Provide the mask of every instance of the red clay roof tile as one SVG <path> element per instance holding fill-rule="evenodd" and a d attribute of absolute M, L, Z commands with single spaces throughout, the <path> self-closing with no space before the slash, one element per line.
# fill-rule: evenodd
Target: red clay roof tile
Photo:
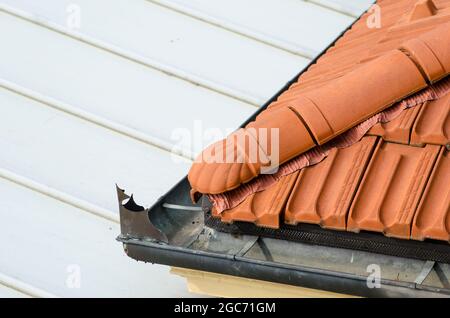
<path fill-rule="evenodd" d="M 433 102 L 428 102 L 421 110 L 419 114 L 412 130 L 411 140 L 411 144 L 418 145 L 428 144 L 426 143 L 445 145 L 450 142 L 450 94 L 445 96 L 445 97 Z"/>
<path fill-rule="evenodd" d="M 275 163 L 281 164 L 310 149 L 316 144 L 321 145 L 402 99 L 426 87 L 428 82 L 435 82 L 450 73 L 450 22 L 439 26 L 434 25 L 430 32 L 423 33 L 423 28 L 414 33 L 415 37 L 403 43 L 398 49 L 388 50 L 376 58 L 372 58 L 334 79 L 307 90 L 301 86 L 293 86 L 282 94 L 279 99 L 253 121 L 244 130 L 279 128 L 279 155 Z M 243 158 L 244 162 L 226 163 L 209 162 L 203 159 L 203 154 L 195 161 L 189 173 L 189 180 L 194 190 L 202 193 L 217 194 L 232 190 L 249 181 L 261 173 L 261 169 L 264 165 L 260 162 L 248 162 L 249 153 L 240 146 L 222 141 L 214 145 L 228 153 L 236 153 Z M 258 134 L 252 133 L 259 146 L 266 149 L 270 146 L 263 143 Z M 427 27 L 434 24 L 428 22 Z M 270 153 L 265 152 L 270 158 Z"/>
<path fill-rule="evenodd" d="M 285 210 L 284 219 L 287 224 L 308 223 L 319 224 L 325 228 L 344 230 L 346 229 L 346 224 L 347 212 L 369 159 L 376 142 L 376 137 L 365 137 L 359 142 L 350 147 L 342 149 L 333 149 L 326 159 L 316 165 L 301 170 Z"/>
<path fill-rule="evenodd" d="M 347 230 L 357 232 L 362 230 L 382 232 L 389 236 L 408 239 L 410 235 L 411 222 L 416 208 L 434 164 L 436 158 L 441 147 L 434 145 L 428 145 L 423 148 L 385 142 L 381 142 L 374 153 L 350 210 L 347 223 Z"/>
<path fill-rule="evenodd" d="M 416 3 L 414 8 L 412 11 L 409 16 L 409 21 L 413 21 L 433 16 L 438 13 L 438 9 L 435 4 L 432 0 L 421 0 Z"/>
<path fill-rule="evenodd" d="M 396 142 L 398 143 L 409 144 L 410 140 L 411 131 L 417 116 L 422 106 L 417 106 L 404 110 L 398 117 L 391 121 L 386 123 L 381 123 L 377 124 L 371 128 L 368 134 L 382 137 L 386 141 Z"/>
<path fill-rule="evenodd" d="M 332 149 L 322 162 L 279 179 L 268 189 L 252 194 L 239 205 L 220 214 L 213 212 L 225 222 L 245 221 L 272 228 L 278 228 L 280 219 L 289 224 L 312 223 L 336 230 L 381 232 L 394 237 L 421 240 L 428 238 L 449 241 L 450 167 L 448 150 L 444 147 L 450 142 L 450 96 L 447 85 L 438 84 L 431 90 L 440 91 L 431 99 L 437 99 L 406 110 L 391 122 L 375 125 L 361 141 L 343 149 Z M 416 91 L 448 75 L 450 68 L 450 0 L 379 0 L 381 11 L 381 27 L 368 28 L 367 21 L 373 13 L 367 13 L 288 89 L 246 128 L 279 127 L 282 138 L 280 163 L 309 149 L 315 150 L 320 145 L 363 120 Z M 221 164 L 206 167 L 194 165 L 188 177 L 194 189 L 204 193 L 221 193 L 253 178 L 265 167 L 263 161 L 252 164 L 235 165 Z M 239 155 L 249 157 L 247 146 L 239 147 Z M 270 151 L 266 150 L 260 158 L 270 157 Z M 251 137 L 259 140 L 257 130 Z M 249 183 L 234 190 L 246 188 Z"/>
<path fill-rule="evenodd" d="M 356 66 L 363 61 L 370 60 L 383 53 L 401 46 L 404 42 L 410 39 L 415 38 L 443 23 L 450 21 L 450 1 L 434 1 L 439 12 L 435 16 L 416 20 L 413 24 L 408 20 L 416 2 L 407 0 L 405 1 L 386 1 L 378 2 L 381 9 L 381 28 L 368 28 L 366 22 L 371 13 L 366 14 L 337 42 L 335 46 L 328 50 L 326 54 L 319 59 L 318 63 L 309 68 L 308 71 L 301 76 L 299 82 L 293 85 L 302 89 L 319 84 L 341 75 Z"/>
<path fill-rule="evenodd" d="M 227 223 L 231 223 L 234 221 L 243 221 L 255 223 L 257 226 L 279 229 L 280 218 L 280 214 L 283 210 L 299 172 L 296 172 L 292 174 L 284 177 L 281 180 L 264 191 L 257 192 L 246 198 L 246 200 L 236 207 L 232 209 L 223 212 L 220 216 L 222 221 Z"/>
<path fill-rule="evenodd" d="M 412 228 L 412 238 L 417 240 L 432 239 L 442 240 L 450 242 L 450 188 L 449 184 L 450 174 L 450 158 L 449 151 L 442 147 L 440 154 L 420 204 L 415 215 Z"/>

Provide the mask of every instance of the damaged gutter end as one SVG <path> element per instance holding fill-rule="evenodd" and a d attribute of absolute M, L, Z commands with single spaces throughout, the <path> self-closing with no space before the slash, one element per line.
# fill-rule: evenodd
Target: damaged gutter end
<path fill-rule="evenodd" d="M 168 238 L 164 233 L 152 224 L 149 217 L 149 210 L 135 203 L 133 196 L 134 195 L 128 196 L 123 189 L 121 189 L 116 185 L 117 196 L 118 200 L 120 216 L 120 220 L 121 234 L 118 239 L 133 239 L 156 242 L 168 243 Z"/>

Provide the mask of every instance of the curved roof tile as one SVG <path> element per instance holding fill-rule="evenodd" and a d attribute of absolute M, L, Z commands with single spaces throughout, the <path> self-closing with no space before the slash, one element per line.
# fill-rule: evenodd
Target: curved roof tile
<path fill-rule="evenodd" d="M 262 191 L 252 182 L 235 190 L 212 196 L 215 203 L 232 194 L 239 195 L 255 191 L 243 203 L 215 215 L 225 222 L 245 221 L 276 229 L 282 221 L 290 224 L 311 223 L 330 229 L 353 231 L 374 231 L 398 238 L 419 240 L 432 239 L 450 241 L 450 214 L 448 161 L 450 148 L 450 94 L 446 79 L 431 87 L 431 100 L 422 93 L 417 95 L 418 105 L 388 118 L 393 121 L 375 124 L 362 140 L 345 149 L 331 149 L 324 153 L 327 158 L 319 163 L 278 179 L 268 176 L 256 178 L 272 186 Z M 366 20 L 371 14 L 367 13 L 313 65 L 254 122 L 250 127 L 262 127 L 272 122 L 272 127 L 279 127 L 288 139 L 283 146 L 290 148 L 281 152 L 281 161 L 298 152 L 316 147 L 359 121 L 416 91 L 447 76 L 450 70 L 450 0 L 411 1 L 407 0 L 378 0 L 382 16 L 382 28 L 367 28 Z M 296 163 L 298 168 L 308 166 L 307 160 Z M 297 126 L 306 128 L 296 133 Z M 298 133 L 304 137 L 291 138 Z M 195 186 L 195 178 L 189 178 Z"/>

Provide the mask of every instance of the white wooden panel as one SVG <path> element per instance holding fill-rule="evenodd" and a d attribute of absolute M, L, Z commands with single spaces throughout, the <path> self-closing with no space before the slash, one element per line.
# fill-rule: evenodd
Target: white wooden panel
<path fill-rule="evenodd" d="M 228 88 L 244 96 L 249 95 L 258 101 L 263 102 L 282 86 L 309 62 L 309 60 L 260 43 L 161 7 L 144 0 L 77 0 L 76 4 L 80 11 L 80 28 L 73 28 L 74 31 L 111 44 L 143 57 L 143 61 L 148 60 L 157 67 L 173 67 L 194 77 L 203 78 L 207 83 L 212 82 L 214 86 Z M 74 2 L 70 0 L 0 0 L 0 4 L 6 4 L 11 7 L 33 14 L 41 21 L 48 21 L 68 29 L 71 16 L 67 11 Z M 277 61 L 269 64 L 268 61 Z"/>
<path fill-rule="evenodd" d="M 48 186 L 115 212 L 118 210 L 115 189 L 115 183 L 137 194 L 137 199 L 146 204 L 153 203 L 187 173 L 190 163 L 182 161 L 174 162 L 169 153 L 95 125 L 0 88 L 0 149 L 4 149 L 0 155 L 0 167 Z"/>
<path fill-rule="evenodd" d="M 117 213 L 115 182 L 136 194 L 137 201 L 148 206 L 164 193 L 187 172 L 190 162 L 175 160 L 169 153 L 119 133 L 18 94 L 22 92 L 54 106 L 64 105 L 101 119 L 100 124 L 106 121 L 129 128 L 172 145 L 179 142 L 171 138 L 176 128 L 187 128 L 192 131 L 195 120 L 202 119 L 203 128 L 235 128 L 256 109 L 249 104 L 155 70 L 172 68 L 214 87 L 259 100 L 269 97 L 306 63 L 307 59 L 270 46 L 271 42 L 281 43 L 311 57 L 327 45 L 352 19 L 329 10 L 297 0 L 215 0 L 170 0 L 172 4 L 189 7 L 226 24 L 235 26 L 258 36 L 239 35 L 145 0 L 81 0 L 72 2 L 81 8 L 81 28 L 70 31 L 72 35 L 81 34 L 89 41 L 82 42 L 4 12 L 0 12 L 0 42 L 0 85 L 14 87 L 15 93 L 0 87 L 0 168 L 66 195 Z M 118 224 L 0 177 L 0 217 L 3 221 L 2 233 L 11 243 L 0 246 L 0 272 L 42 290 L 59 296 L 78 297 L 188 296 L 184 280 L 168 274 L 168 267 L 137 263 L 125 256 L 121 246 L 115 239 L 119 232 Z M 68 0 L 0 0 L 0 4 L 24 11 L 40 23 L 66 27 Z M 140 63 L 86 43 L 91 40 L 115 47 L 144 62 Z M 81 288 L 68 288 L 69 269 L 81 270 Z M 21 296 L 15 290 L 0 284 L 0 296 Z M 187 150 L 196 152 L 205 146 L 200 143 L 193 148 L 183 144 Z"/>
<path fill-rule="evenodd" d="M 26 283 L 18 279 L 16 275 L 12 276 L 13 275 L 9 276 L 0 271 L 0 297 L 4 292 L 4 295 L 10 295 L 8 297 L 17 297 L 24 298 L 22 297 L 49 298 L 55 298 L 55 295 L 37 287 Z"/>
<path fill-rule="evenodd" d="M 0 192 L 2 196 L 0 203 L 0 216 L 2 220 L 2 236 L 8 240 L 9 244 L 0 244 L 0 268 L 2 272 L 58 296 L 71 297 L 156 297 L 164 295 L 176 297 L 189 296 L 183 280 L 168 273 L 167 267 L 135 262 L 126 256 L 120 243 L 114 241 L 120 230 L 117 224 L 92 215 L 24 188 L 0 178 Z"/>
<path fill-rule="evenodd" d="M 223 129 L 238 127 L 246 117 L 255 111 L 254 107 L 172 77 L 59 34 L 5 13 L 0 13 L 0 28 L 9 31 L 0 33 L 2 48 L 0 52 L 0 77 L 108 119 L 158 138 L 169 143 L 176 143 L 172 137 L 175 128 L 188 128 L 192 130 L 195 120 L 203 120 L 203 127 L 215 127 Z M 199 151 L 205 146 L 200 144 L 195 150 Z"/>
<path fill-rule="evenodd" d="M 371 4 L 373 4 L 375 0 L 308 0 L 310 1 L 333 9 L 356 17 L 360 16 L 363 12 L 369 8 Z"/>
<path fill-rule="evenodd" d="M 18 291 L 10 288 L 1 284 L 0 285 L 0 298 L 29 298 L 29 296 Z"/>
<path fill-rule="evenodd" d="M 222 23 L 238 29 L 243 28 L 252 33 L 256 32 L 258 37 L 266 37 L 271 38 L 276 42 L 282 41 L 289 47 L 294 47 L 300 52 L 312 57 L 318 53 L 340 34 L 342 30 L 352 23 L 353 18 L 331 10 L 306 2 L 297 0 L 180 0 L 149 0 L 157 3 L 180 6 L 180 9 L 185 8 L 188 13 L 194 10 L 203 16 L 208 14 L 218 23 Z"/>

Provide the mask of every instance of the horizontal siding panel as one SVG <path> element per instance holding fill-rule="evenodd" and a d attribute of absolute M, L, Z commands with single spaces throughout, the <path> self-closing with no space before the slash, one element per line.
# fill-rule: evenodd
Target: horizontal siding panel
<path fill-rule="evenodd" d="M 155 201 L 185 175 L 190 164 L 166 152 L 82 120 L 6 90 L 0 89 L 0 106 L 2 114 L 0 118 L 0 147 L 5 150 L 0 157 L 0 167 L 9 171 L 114 212 L 118 211 L 115 189 L 115 183 L 137 194 L 137 198 L 149 204 Z"/>
<path fill-rule="evenodd" d="M 181 279 L 169 273 L 167 267 L 135 262 L 126 257 L 120 243 L 114 240 L 120 230 L 118 224 L 102 219 L 12 183 L 0 178 L 0 191 L 2 198 L 0 205 L 0 216 L 3 221 L 2 234 L 15 244 L 1 244 L 0 255 L 5 255 L 9 257 L 0 257 L 0 267 L 3 273 L 13 276 L 21 281 L 61 297 L 154 297 L 165 295 L 174 297 L 189 296 Z"/>
<path fill-rule="evenodd" d="M 220 87 L 222 86 L 245 96 L 249 96 L 261 102 L 269 97 L 309 62 L 309 60 L 274 48 L 210 25 L 143 0 L 80 0 L 76 1 L 80 12 L 80 28 L 74 28 L 73 31 L 113 45 L 138 56 L 156 66 L 172 68 L 195 78 L 199 77 Z M 0 5 L 5 4 L 9 7 L 21 10 L 36 17 L 41 21 L 50 22 L 67 29 L 70 18 L 67 10 L 74 1 L 66 0 L 0 0 Z M 267 61 L 276 61 L 276 63 L 267 63 Z"/>
<path fill-rule="evenodd" d="M 194 122 L 201 119 L 205 128 L 209 127 L 228 128 L 235 128 L 254 111 L 254 107 L 172 77 L 54 32 L 5 13 L 0 13 L 0 28 L 9 30 L 0 34 L 2 45 L 0 64 L 0 77 L 17 84 L 112 121 L 135 129 L 148 135 L 153 136 L 173 145 L 180 144 L 172 136 L 176 128 L 193 129 Z M 204 145 L 198 145 L 195 151 L 200 151 Z M 187 150 L 193 150 L 187 146 Z"/>
<path fill-rule="evenodd" d="M 251 33 L 257 33 L 259 37 L 266 37 L 276 42 L 282 42 L 307 56 L 312 57 L 320 52 L 349 25 L 353 22 L 353 18 L 342 14 L 304 1 L 296 0 L 217 0 L 213 1 L 207 0 L 150 0 L 150 1 L 170 6 L 175 5 L 190 12 L 194 10 L 203 16 L 209 16 L 216 21 L 233 27 L 246 29 Z"/>
<path fill-rule="evenodd" d="M 319 4 L 324 6 L 338 11 L 344 13 L 357 17 L 359 16 L 373 4 L 376 0 L 308 0 L 314 3 Z"/>
<path fill-rule="evenodd" d="M 0 272 L 0 297 L 3 292 L 7 297 L 22 298 L 28 298 L 32 297 L 37 298 L 54 298 L 57 297 L 53 294 L 17 279 L 16 273 L 14 273 L 14 276 L 10 276 L 6 275 L 2 272 Z"/>
<path fill-rule="evenodd" d="M 214 2 L 203 0 L 77 0 L 0 0 L 0 28 L 8 32 L 0 32 L 0 146 L 3 150 L 0 156 L 0 217 L 4 223 L 3 234 L 12 243 L 0 246 L 0 273 L 37 290 L 64 297 L 123 297 L 188 296 L 184 280 L 169 274 L 167 267 L 134 262 L 124 254 L 121 244 L 114 240 L 119 232 L 115 183 L 135 194 L 138 203 L 152 204 L 186 174 L 191 162 L 171 154 L 166 150 L 176 145 L 187 151 L 187 157 L 242 123 L 255 109 L 254 105 L 269 97 L 307 63 L 308 59 L 283 48 L 291 48 L 312 58 L 352 21 L 351 17 L 300 0 L 218 0 Z M 242 34 L 169 8 L 160 3 L 169 3 L 201 12 L 217 21 L 242 27 Z M 57 32 L 67 28 L 68 7 L 75 3 L 81 10 L 81 27 L 64 34 Z M 192 144 L 189 138 L 180 143 L 179 132 L 202 133 L 211 126 L 219 130 L 209 132 L 203 143 Z M 0 297 L 27 296 L 0 281 Z M 67 283 L 73 269 L 80 269 L 80 288 L 70 288 Z"/>
<path fill-rule="evenodd" d="M 29 296 L 20 292 L 16 290 L 0 284 L 0 298 L 29 298 Z"/>

